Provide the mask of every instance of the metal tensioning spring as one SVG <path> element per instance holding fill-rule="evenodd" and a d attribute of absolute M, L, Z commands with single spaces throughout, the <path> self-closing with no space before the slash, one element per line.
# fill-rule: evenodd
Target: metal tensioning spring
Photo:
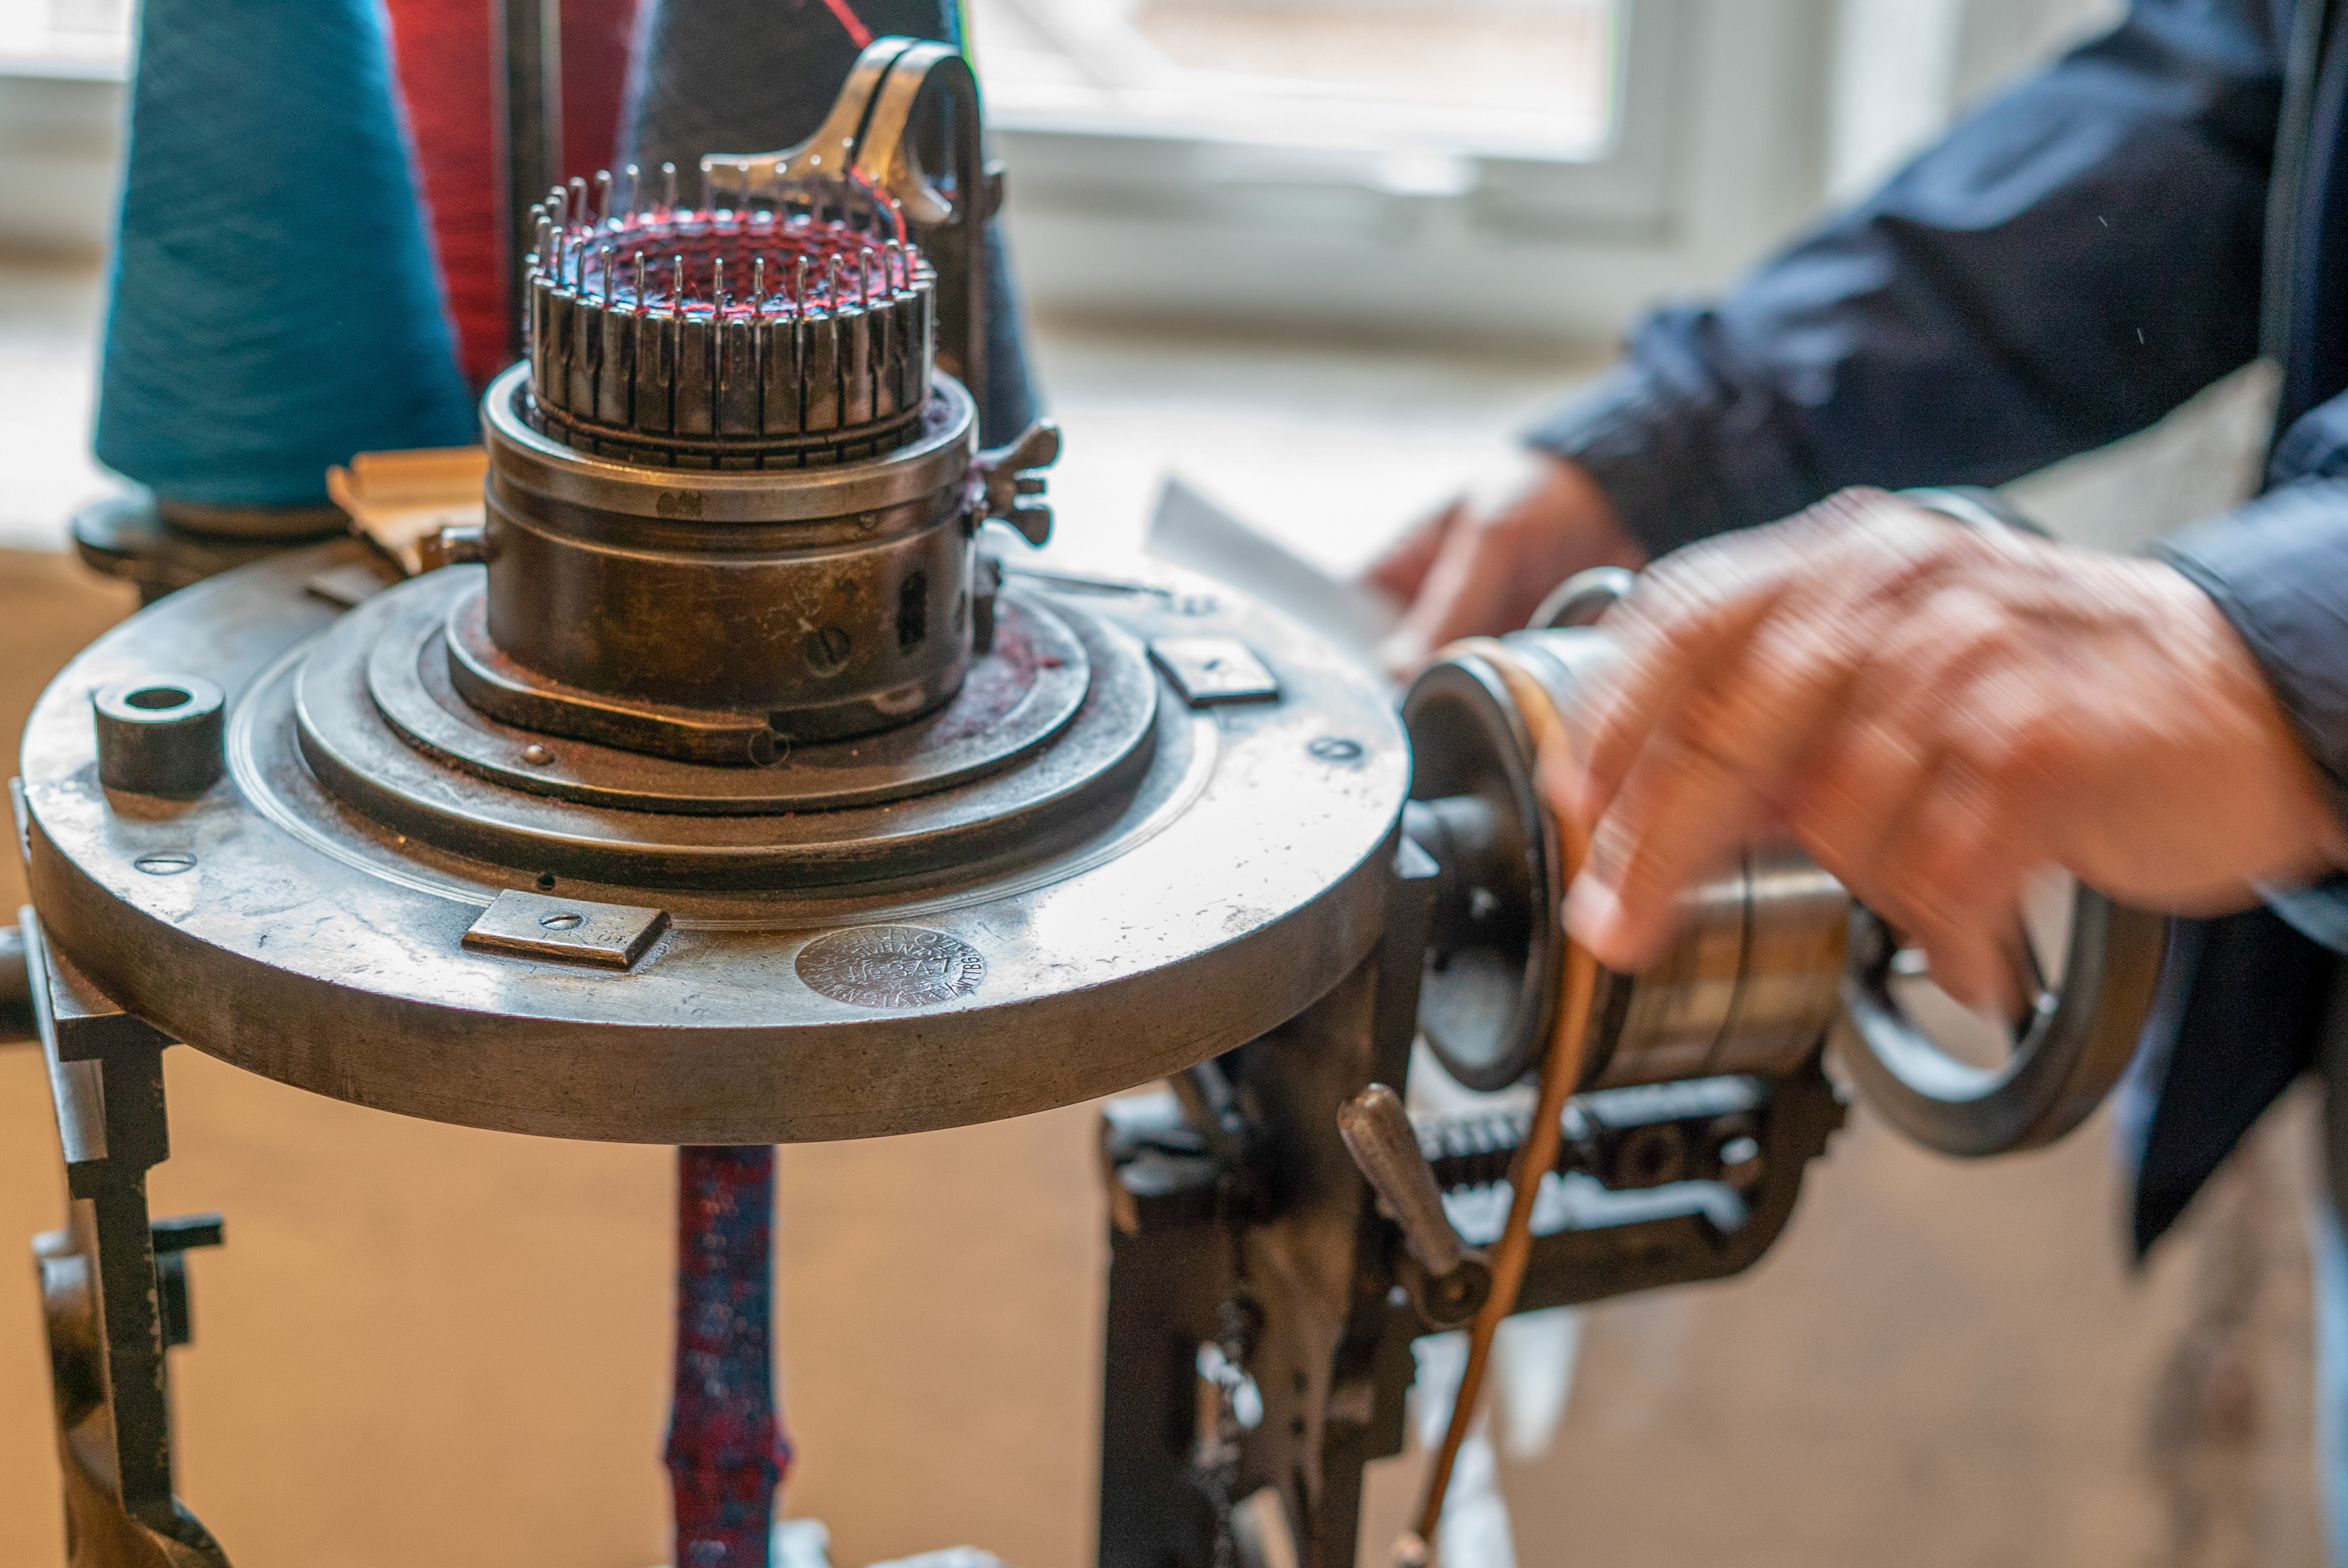
<path fill-rule="evenodd" d="M 630 165 L 617 182 L 608 171 L 555 187 L 533 210 L 536 248 L 529 267 L 532 424 L 582 450 L 658 466 L 798 468 L 885 453 L 917 435 L 931 387 L 936 328 L 935 272 L 908 236 L 896 202 L 857 179 L 798 182 L 767 206 L 752 201 L 746 185 L 731 207 L 714 179 L 698 209 L 675 205 L 675 167 L 662 166 L 660 202 L 643 208 L 641 171 Z"/>

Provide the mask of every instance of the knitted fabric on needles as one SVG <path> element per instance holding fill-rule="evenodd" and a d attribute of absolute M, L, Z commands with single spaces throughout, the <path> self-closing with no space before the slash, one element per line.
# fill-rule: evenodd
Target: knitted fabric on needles
<path fill-rule="evenodd" d="M 622 163 L 633 162 L 650 175 L 664 161 L 675 163 L 685 200 L 698 200 L 698 160 L 705 153 L 766 151 L 795 145 L 817 130 L 862 50 L 853 21 L 866 38 L 897 36 L 963 44 L 963 29 L 956 0 L 837 0 L 785 6 L 767 0 L 641 0 L 621 130 Z M 990 222 L 984 245 L 989 303 L 988 386 L 970 389 L 979 397 L 983 444 L 993 446 L 1014 440 L 1035 416 L 1037 400 L 1029 379 L 1021 317 L 999 227 Z M 942 310 L 953 312 L 955 291 L 949 284 L 940 289 Z M 942 342 L 959 329 L 949 313 Z"/>

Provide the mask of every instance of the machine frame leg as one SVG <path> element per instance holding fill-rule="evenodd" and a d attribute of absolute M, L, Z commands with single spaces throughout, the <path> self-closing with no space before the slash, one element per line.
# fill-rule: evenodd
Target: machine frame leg
<path fill-rule="evenodd" d="M 35 1014 L 47 1063 L 67 1176 L 70 1209 L 67 1228 L 36 1238 L 35 1248 L 49 1337 L 71 1568 L 228 1568 L 222 1549 L 174 1495 L 166 1351 L 189 1337 L 182 1251 L 221 1240 L 216 1214 L 154 1225 L 148 1211 L 147 1173 L 170 1154 L 161 1054 L 171 1040 L 116 1007 L 42 938 L 31 909 L 21 912 Z"/>
<path fill-rule="evenodd" d="M 1336 1132 L 1336 1108 L 1372 1081 L 1402 1084 L 1409 1066 L 1436 866 L 1414 844 L 1397 839 L 1380 943 L 1356 970 L 1296 1019 L 1177 1082 L 1183 1111 L 1150 1123 L 1111 1116 L 1104 1135 L 1113 1223 L 1105 1360 L 1098 1560 L 1102 1568 L 1254 1568 L 1265 1528 L 1285 1529 L 1300 1568 L 1352 1568 L 1365 1463 L 1402 1450 L 1414 1319 L 1395 1304 L 1384 1223 Z M 1219 1411 L 1200 1368 L 1210 1346 L 1227 1382 Z M 1279 1524 L 1267 1523 L 1260 1505 L 1233 1512 L 1268 1488 L 1279 1498 Z M 1232 1432 L 1231 1400 L 1243 1380 L 1250 1420 Z"/>
<path fill-rule="evenodd" d="M 1337 1108 L 1371 1081 L 1406 1086 L 1426 947 L 1435 864 L 1406 840 L 1397 850 L 1380 947 L 1352 975 L 1286 1026 L 1173 1081 L 1176 1093 L 1112 1099 L 1105 1114 L 1103 1153 L 1113 1223 L 1103 1401 L 1099 1568 L 1351 1568 L 1357 1550 L 1365 1465 L 1403 1451 L 1414 1338 L 1437 1330 L 1419 1317 L 1397 1276 L 1401 1243 L 1336 1135 Z M 1771 1079 L 1736 1076 L 1586 1093 L 1570 1102 L 1558 1169 L 1583 1184 L 1566 1227 L 1539 1235 L 1515 1310 L 1529 1311 L 1734 1275 L 1762 1256 L 1790 1219 L 1805 1171 L 1843 1121 L 1843 1103 L 1813 1051 L 1795 1071 Z M 1417 1132 L 1445 1190 L 1469 1190 L 1507 1179 L 1527 1128 L 1523 1112 L 1426 1120 Z M 1271 1530 L 1286 1533 L 1285 1551 L 1265 1544 Z"/>

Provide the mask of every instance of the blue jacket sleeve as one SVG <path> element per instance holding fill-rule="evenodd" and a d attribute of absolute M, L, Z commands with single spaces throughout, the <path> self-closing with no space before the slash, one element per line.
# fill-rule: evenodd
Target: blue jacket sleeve
<path fill-rule="evenodd" d="M 1665 307 L 1637 329 L 1626 364 L 1531 436 L 1535 445 L 1581 462 L 1611 494 L 1632 531 L 1657 554 L 1704 535 L 1782 518 L 1847 485 L 1996 484 L 2146 425 L 2256 354 L 2262 214 L 2281 90 L 2279 48 L 2266 0 L 2139 0 L 2122 25 L 1974 113 L 1874 196 L 1793 244 L 1714 305 Z"/>
<path fill-rule="evenodd" d="M 2155 552 L 2209 593 L 2256 657 L 2312 760 L 2326 776 L 2335 801 L 2348 808 L 2348 395 L 2343 393 L 2296 420 L 2277 445 L 2270 474 L 2272 488 L 2233 511 L 2165 539 Z"/>

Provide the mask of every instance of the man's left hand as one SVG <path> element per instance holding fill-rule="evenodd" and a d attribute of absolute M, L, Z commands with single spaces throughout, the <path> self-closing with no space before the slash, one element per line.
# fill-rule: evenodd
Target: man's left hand
<path fill-rule="evenodd" d="M 1568 927 L 1606 965 L 1632 971 L 1655 959 L 1674 933 L 1676 896 L 1756 839 L 1789 835 L 1865 903 L 1929 951 L 1934 980 L 1965 1002 L 2009 1007 L 2020 1000 L 2012 957 L 2023 878 L 2050 863 L 2123 903 L 2178 913 L 2212 913 L 2254 903 L 2253 883 L 2312 878 L 2348 856 L 2339 819 L 2258 664 L 2213 600 L 2170 567 L 1972 529 L 1881 492 L 1848 491 L 1788 521 L 1710 541 L 1665 558 L 1606 620 L 1625 655 L 1590 711 L 1582 767 L 1548 774 L 1558 804 L 1595 824 L 1591 859 L 1568 897 Z"/>

